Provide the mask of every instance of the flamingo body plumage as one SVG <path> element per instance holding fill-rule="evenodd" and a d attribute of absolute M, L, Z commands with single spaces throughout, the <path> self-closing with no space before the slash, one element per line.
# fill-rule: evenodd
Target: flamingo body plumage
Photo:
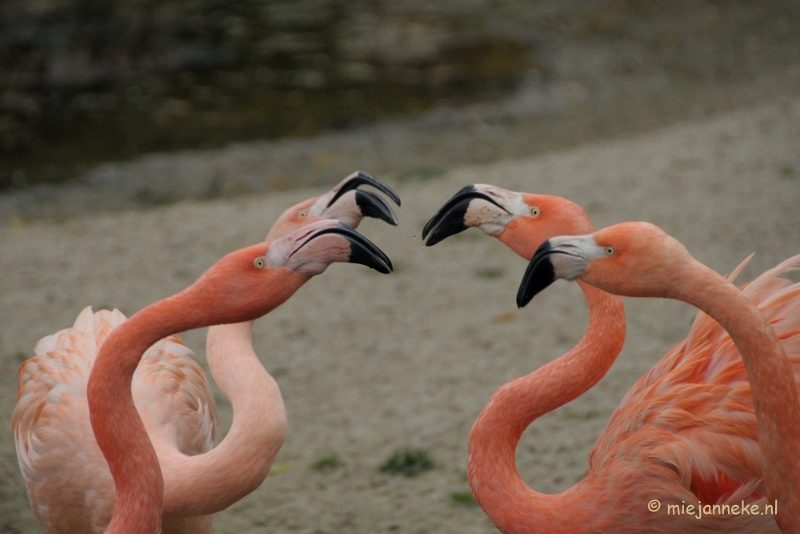
<path fill-rule="evenodd" d="M 35 346 L 35 355 L 20 366 L 18 400 L 12 421 L 19 464 L 34 513 L 48 533 L 99 533 L 104 531 L 111 518 L 115 500 L 114 485 L 106 462 L 94 438 L 90 422 L 86 391 L 89 375 L 100 347 L 110 333 L 127 319 L 119 310 L 94 312 L 88 306 L 80 313 L 72 327 L 42 338 Z M 191 357 L 193 353 L 176 335 L 157 342 L 144 354 L 132 380 L 132 390 L 136 405 L 150 436 L 186 455 L 202 454 L 213 448 L 219 427 L 214 398 L 204 371 Z M 172 524 L 174 531 L 188 531 L 210 520 L 193 519 L 188 525 Z"/>

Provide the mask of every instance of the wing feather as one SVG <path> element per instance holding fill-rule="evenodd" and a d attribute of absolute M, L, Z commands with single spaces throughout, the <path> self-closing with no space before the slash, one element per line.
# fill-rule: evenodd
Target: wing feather
<path fill-rule="evenodd" d="M 48 532 L 81 533 L 101 533 L 109 522 L 115 499 L 113 483 L 106 462 L 95 441 L 90 422 L 86 394 L 88 378 L 99 348 L 110 333 L 127 319 L 119 310 L 94 312 L 88 306 L 78 316 L 72 327 L 42 338 L 35 346 L 34 355 L 19 367 L 18 401 L 12 419 L 17 456 L 33 510 Z M 132 389 L 137 408 L 159 452 L 159 447 L 171 447 L 189 455 L 206 452 L 214 446 L 219 427 L 214 397 L 204 371 L 191 357 L 193 353 L 176 335 L 158 342 L 146 352 L 133 378 Z"/>
<path fill-rule="evenodd" d="M 764 494 L 761 479 L 764 467 L 757 436 L 757 425 L 748 377 L 741 357 L 731 338 L 719 324 L 704 313 L 699 311 L 685 340 L 674 347 L 628 391 L 590 455 L 589 471 L 608 469 L 613 463 L 625 458 L 643 472 L 658 472 L 671 479 L 676 488 L 690 490 L 689 496 L 710 503 L 723 503 L 734 497 L 757 503 Z M 800 285 L 780 276 L 800 269 L 800 255 L 788 259 L 742 287 L 742 291 L 750 298 L 773 326 L 793 365 L 796 380 L 800 386 Z M 747 258 L 728 278 L 732 281 L 751 258 Z"/>

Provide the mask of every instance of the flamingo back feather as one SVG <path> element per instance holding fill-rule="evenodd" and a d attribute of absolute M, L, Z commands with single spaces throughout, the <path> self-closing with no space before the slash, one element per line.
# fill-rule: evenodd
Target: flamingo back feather
<path fill-rule="evenodd" d="M 18 401 L 12 421 L 18 460 L 33 511 L 48 533 L 102 533 L 110 520 L 115 500 L 114 486 L 107 464 L 94 439 L 89 417 L 86 389 L 89 375 L 99 349 L 106 337 L 127 318 L 119 310 L 102 310 L 95 313 L 88 306 L 78 316 L 73 326 L 43 338 L 36 344 L 33 357 L 22 364 L 19 371 Z M 219 427 L 214 397 L 202 368 L 191 357 L 192 353 L 177 336 L 170 336 L 154 345 L 146 352 L 133 377 L 132 390 L 136 405 L 158 452 L 164 446 L 175 448 L 189 456 L 209 451 L 214 445 Z"/>

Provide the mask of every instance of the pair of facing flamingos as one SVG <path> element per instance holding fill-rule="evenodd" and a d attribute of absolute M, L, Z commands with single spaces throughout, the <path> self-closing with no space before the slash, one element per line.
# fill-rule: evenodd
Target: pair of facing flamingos
<path fill-rule="evenodd" d="M 582 208 L 564 198 L 513 192 L 484 184 L 464 187 L 435 214 L 422 232 L 429 246 L 470 227 L 478 227 L 530 261 L 516 299 L 520 307 L 558 278 L 579 281 L 589 304 L 589 325 L 582 341 L 568 353 L 497 390 L 470 432 L 468 478 L 476 501 L 503 533 L 777 532 L 800 533 L 800 414 L 794 368 L 800 373 L 800 286 L 778 276 L 799 267 L 800 256 L 794 256 L 741 289 L 692 258 L 683 245 L 648 223 L 624 223 L 596 232 Z M 360 263 L 386 274 L 392 270 L 390 259 L 354 229 L 365 215 L 398 224 L 387 200 L 358 186 L 374 185 L 399 205 L 401 199 L 386 184 L 365 173 L 354 173 L 326 194 L 289 208 L 275 223 L 265 242 L 228 254 L 186 290 L 147 307 L 126 320 L 120 312 L 83 310 L 72 328 L 41 339 L 32 358 L 21 366 L 18 404 L 12 417 L 18 458 L 33 510 L 47 532 L 210 533 L 212 514 L 226 508 L 260 485 L 285 438 L 286 416 L 279 389 L 255 356 L 251 342 L 253 321 L 286 301 L 298 288 L 333 262 Z M 534 419 L 580 396 L 604 376 L 621 350 L 626 332 L 622 299 L 616 295 L 678 298 L 702 309 L 685 340 L 674 348 L 627 393 L 595 446 L 584 481 L 557 495 L 538 494 L 524 483 L 515 467 L 515 449 L 522 433 Z M 219 424 L 206 377 L 174 333 L 209 325 L 207 357 L 211 373 L 235 409 L 231 430 L 217 448 L 213 447 Z M 698 517 L 666 512 L 668 504 L 729 504 Z M 650 500 L 663 504 L 659 512 L 647 510 Z M 769 503 L 777 515 L 763 513 Z"/>

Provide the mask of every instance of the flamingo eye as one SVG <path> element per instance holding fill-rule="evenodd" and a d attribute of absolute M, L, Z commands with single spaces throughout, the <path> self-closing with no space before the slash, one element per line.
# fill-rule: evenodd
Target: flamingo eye
<path fill-rule="evenodd" d="M 256 257 L 254 261 L 254 266 L 258 269 L 264 269 L 266 265 L 266 261 L 264 257 Z"/>
<path fill-rule="evenodd" d="M 308 215 L 308 210 L 304 209 L 302 210 L 300 210 L 297 214 L 297 218 L 299 219 L 303 219 L 307 217 Z"/>
<path fill-rule="evenodd" d="M 534 206 L 530 208 L 530 213 L 532 217 L 537 217 L 540 215 L 540 211 L 539 207 L 535 206 Z"/>
<path fill-rule="evenodd" d="M 603 248 L 606 255 L 607 256 L 613 256 L 615 253 L 615 249 L 611 246 L 607 246 Z"/>

